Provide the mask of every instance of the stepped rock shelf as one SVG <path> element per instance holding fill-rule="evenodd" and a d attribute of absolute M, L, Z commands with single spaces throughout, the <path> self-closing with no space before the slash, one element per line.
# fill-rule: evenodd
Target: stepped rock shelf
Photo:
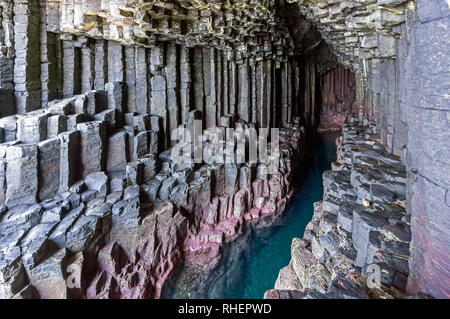
<path fill-rule="evenodd" d="M 407 279 L 409 272 L 409 252 L 411 237 L 410 217 L 406 212 L 406 171 L 399 158 L 385 152 L 374 125 L 352 118 L 343 126 L 343 134 L 337 139 L 338 151 L 338 160 L 333 165 L 333 170 L 324 173 L 324 200 L 315 204 L 314 217 L 308 226 L 302 239 L 294 239 L 292 245 L 292 259 L 289 265 L 281 270 L 274 290 L 267 291 L 265 298 L 274 299 L 357 298 L 377 298 L 388 299 L 405 297 Z M 371 276 L 376 268 L 379 274 L 379 283 L 372 281 Z"/>
<path fill-rule="evenodd" d="M 81 122 L 65 133 L 61 128 L 61 121 L 70 126 L 73 118 L 88 118 L 89 96 L 95 97 L 99 92 L 63 100 L 51 105 L 48 109 L 17 117 L 18 137 L 28 143 L 10 142 L 2 144 L 6 174 L 2 176 L 6 185 L 5 202 L 1 210 L 0 231 L 2 235 L 0 243 L 1 297 L 82 298 L 144 298 L 159 297 L 165 281 L 183 261 L 205 267 L 213 267 L 220 257 L 219 251 L 222 244 L 239 234 L 244 222 L 257 220 L 283 211 L 287 200 L 292 192 L 292 161 L 299 162 L 306 152 L 304 128 L 300 128 L 298 119 L 280 132 L 280 144 L 279 173 L 268 176 L 255 166 L 244 164 L 205 165 L 181 164 L 171 161 L 171 148 L 157 156 L 158 134 L 158 121 L 150 116 L 129 115 L 121 129 L 117 122 L 115 109 L 102 111 L 94 98 L 92 110 L 97 109 L 96 121 Z M 232 114 L 221 119 L 225 126 L 251 127 L 243 122 L 234 123 Z M 82 167 L 86 178 L 69 187 L 76 178 L 69 173 L 80 170 L 73 165 Z M 68 279 L 81 285 L 73 289 L 67 283 Z M 113 168 L 98 172 L 104 168 L 103 159 Z M 79 271 L 70 278 L 70 267 Z M 190 115 L 193 120 L 198 112 L 194 111 Z"/>

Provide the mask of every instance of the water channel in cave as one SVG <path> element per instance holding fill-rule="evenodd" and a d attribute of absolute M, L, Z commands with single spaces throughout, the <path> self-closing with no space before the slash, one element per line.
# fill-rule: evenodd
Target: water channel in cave
<path fill-rule="evenodd" d="M 294 193 L 283 214 L 267 227 L 248 227 L 238 239 L 228 244 L 223 248 L 221 261 L 214 271 L 205 274 L 201 274 L 190 271 L 182 270 L 174 283 L 170 284 L 164 297 L 169 298 L 216 298 L 239 299 L 259 299 L 263 297 L 266 290 L 272 289 L 281 269 L 289 263 L 291 256 L 290 248 L 293 237 L 302 237 L 307 224 L 311 221 L 313 214 L 313 204 L 323 198 L 323 187 L 322 176 L 325 171 L 331 169 L 331 164 L 336 158 L 336 149 L 335 142 L 337 133 L 320 133 L 315 140 L 310 165 L 303 181 L 297 185 Z"/>

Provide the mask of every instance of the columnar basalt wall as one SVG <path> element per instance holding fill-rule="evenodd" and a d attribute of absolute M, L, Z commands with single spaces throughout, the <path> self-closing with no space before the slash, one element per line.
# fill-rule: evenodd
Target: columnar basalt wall
<path fill-rule="evenodd" d="M 1 117 L 14 114 L 14 57 L 14 51 L 13 47 L 14 45 L 13 10 L 12 11 L 13 1 L 2 1 L 0 4 L 0 21 L 1 25 L 0 34 L 0 103 L 2 106 L 0 112 Z"/>
<path fill-rule="evenodd" d="M 307 155 L 306 129 L 297 117 L 297 98 L 300 94 L 296 80 L 300 72 L 293 41 L 286 26 L 275 14 L 274 3 L 249 1 L 206 3 L 181 1 L 144 3 L 108 1 L 2 1 L 1 109 L 0 194 L 1 209 L 0 224 L 0 296 L 4 298 L 115 298 L 158 298 L 167 280 L 182 263 L 210 268 L 218 261 L 220 245 L 237 237 L 244 225 L 282 212 L 292 190 L 292 161 L 298 162 Z M 224 132 L 230 128 L 240 129 L 246 134 L 258 128 L 277 127 L 281 129 L 281 154 L 273 153 L 270 141 L 265 147 L 269 156 L 279 163 L 279 169 L 267 176 L 262 162 L 229 164 L 180 164 L 172 159 L 172 149 L 178 141 L 172 139 L 171 132 L 177 128 L 186 128 L 193 136 L 201 130 L 215 127 Z M 199 147 L 208 149 L 208 142 Z"/>
<path fill-rule="evenodd" d="M 296 92 L 300 93 L 297 97 L 298 107 L 294 108 L 305 124 L 313 130 L 327 131 L 340 130 L 348 115 L 357 112 L 355 76 L 352 71 L 338 64 L 333 58 L 329 57 L 323 61 L 318 60 L 314 57 L 327 57 L 330 53 L 327 46 L 325 56 L 322 51 L 323 47 L 314 52 L 317 56 L 309 56 L 299 60 L 300 70 L 298 81 L 298 88 Z"/>
<path fill-rule="evenodd" d="M 445 0 L 423 1 L 380 0 L 376 1 L 315 1 L 299 0 L 291 1 L 291 13 L 295 8 L 315 26 L 334 54 L 338 62 L 355 71 L 356 87 L 356 107 L 352 110 L 362 118 L 366 116 L 376 124 L 381 142 L 390 153 L 400 156 L 407 168 L 408 178 L 407 204 L 406 211 L 411 217 L 412 235 L 408 292 L 413 294 L 424 293 L 436 297 L 449 297 L 449 250 L 446 246 L 449 230 L 445 216 L 449 211 L 447 196 L 449 185 L 446 174 L 442 174 L 442 170 L 448 167 L 449 133 L 448 110 L 448 89 L 449 38 L 447 28 L 450 11 L 450 4 Z M 290 28 L 296 35 L 296 20 L 291 18 Z"/>
<path fill-rule="evenodd" d="M 404 62 L 408 56 L 410 31 L 408 20 L 411 24 L 416 6 L 413 1 L 386 1 L 382 0 L 370 2 L 350 0 L 342 1 L 307 1 L 299 0 L 294 2 L 300 12 L 316 26 L 322 37 L 328 45 L 339 63 L 356 72 L 357 102 L 358 107 L 355 111 L 363 116 L 367 116 L 377 124 L 380 130 L 381 137 L 388 150 L 396 155 L 400 155 L 404 152 L 407 141 L 407 126 L 404 111 L 406 107 L 406 92 L 400 87 L 407 82 L 400 75 L 404 70 Z M 295 24 L 290 27 L 295 29 Z"/>
<path fill-rule="evenodd" d="M 323 75 L 320 79 L 320 93 L 321 91 L 320 102 L 321 106 L 320 113 L 320 124 L 318 129 L 322 131 L 331 130 L 340 130 L 350 112 L 351 114 L 355 109 L 355 78 L 354 73 L 340 65 L 339 67 Z"/>

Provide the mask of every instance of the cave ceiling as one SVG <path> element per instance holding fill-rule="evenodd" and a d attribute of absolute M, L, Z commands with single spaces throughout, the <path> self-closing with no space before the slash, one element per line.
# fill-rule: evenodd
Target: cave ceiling
<path fill-rule="evenodd" d="M 121 42 L 125 45 L 133 45 L 150 47 L 159 41 L 172 41 L 189 46 L 206 45 L 230 52 L 258 58 L 282 58 L 306 53 L 321 45 L 323 39 L 341 64 L 356 70 L 361 69 L 364 60 L 376 58 L 395 58 L 395 43 L 401 31 L 399 27 L 405 20 L 405 10 L 414 8 L 414 2 L 401 0 L 380 0 L 372 1 L 350 0 L 212 0 L 125 0 L 47 0 L 46 5 L 48 31 L 61 33 L 67 36 L 99 38 Z"/>
<path fill-rule="evenodd" d="M 215 0 L 211 1 L 199 0 L 132 1 L 104 0 L 85 0 L 79 1 L 63 0 L 61 1 L 47 1 L 48 31 L 60 32 L 66 35 L 85 36 L 110 40 L 120 41 L 126 45 L 134 45 L 150 47 L 159 41 L 168 41 L 173 40 L 189 46 L 208 45 L 232 52 L 239 52 L 245 55 L 260 57 L 293 55 L 296 51 L 295 41 L 283 18 L 276 14 L 281 5 L 279 1 L 237 0 Z"/>

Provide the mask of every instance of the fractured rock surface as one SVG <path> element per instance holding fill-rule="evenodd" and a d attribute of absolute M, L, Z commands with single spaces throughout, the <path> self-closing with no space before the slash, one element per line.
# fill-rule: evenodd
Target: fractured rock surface
<path fill-rule="evenodd" d="M 12 161 L 6 168 L 5 192 L 0 225 L 1 232 L 2 282 L 1 298 L 18 298 L 27 297 L 31 288 L 34 297 L 49 298 L 158 298 L 166 280 L 183 262 L 211 268 L 217 260 L 221 245 L 237 236 L 245 223 L 282 212 L 291 192 L 292 160 L 297 162 L 306 152 L 305 131 L 296 119 L 281 129 L 281 150 L 278 173 L 271 175 L 260 174 L 262 166 L 253 164 L 220 164 L 208 165 L 181 164 L 171 161 L 171 149 L 159 153 L 159 139 L 159 121 L 133 113 L 125 115 L 122 126 L 107 127 L 117 121 L 117 117 L 102 119 L 89 117 L 88 108 L 77 108 L 78 103 L 88 102 L 89 98 L 104 92 L 92 92 L 51 103 L 47 109 L 26 116 L 34 123 L 46 119 L 41 136 L 48 136 L 48 131 L 60 131 L 59 121 L 47 121 L 55 116 L 69 121 L 75 115 L 80 115 L 80 121 L 73 130 L 60 132 L 56 138 L 44 138 L 27 144 L 16 142 L 3 145 L 6 161 Z M 93 110 L 104 114 L 102 101 L 95 98 Z M 233 114 L 220 121 L 229 125 L 235 122 Z M 253 126 L 242 121 L 238 125 L 246 130 Z M 188 115 L 195 116 L 196 110 Z"/>
<path fill-rule="evenodd" d="M 323 174 L 324 192 L 323 201 L 315 203 L 313 219 L 307 227 L 303 239 L 294 238 L 292 246 L 292 259 L 290 264 L 281 271 L 275 286 L 276 290 L 266 291 L 266 298 L 297 299 L 336 298 L 345 299 L 388 298 L 388 299 L 405 297 L 409 265 L 411 233 L 410 217 L 406 212 L 405 205 L 406 183 L 406 171 L 399 158 L 385 152 L 375 128 L 367 121 L 361 122 L 353 117 L 344 124 L 342 134 L 338 139 L 338 159 L 333 165 L 333 170 Z M 373 280 L 374 268 L 379 278 Z"/>

